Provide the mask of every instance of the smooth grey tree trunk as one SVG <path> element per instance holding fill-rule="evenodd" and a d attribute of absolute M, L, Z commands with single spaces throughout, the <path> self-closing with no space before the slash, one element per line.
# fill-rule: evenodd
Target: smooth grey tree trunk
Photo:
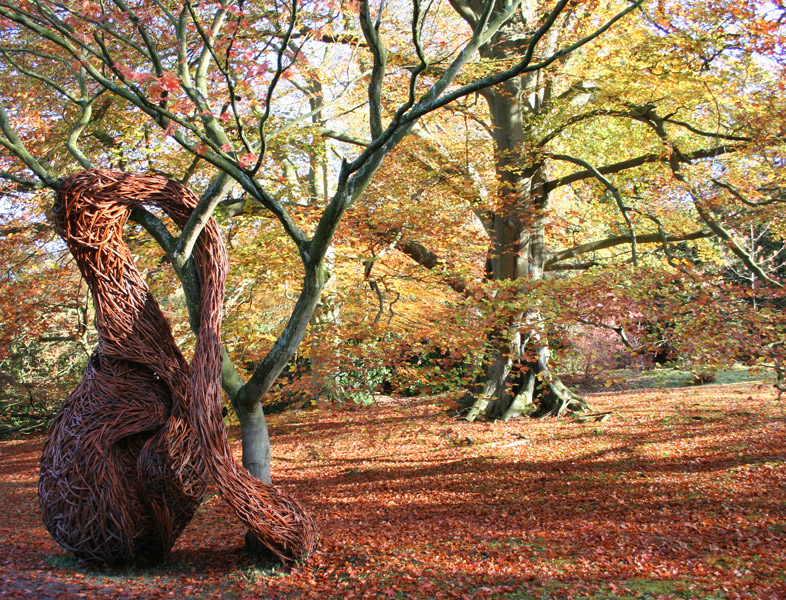
<path fill-rule="evenodd" d="M 268 484 L 272 482 L 270 469 L 271 455 L 271 448 L 265 416 L 261 403 L 249 410 L 242 406 L 237 412 L 240 424 L 242 449 L 242 464 L 248 470 L 250 474 Z"/>
<path fill-rule="evenodd" d="M 253 476 L 268 484 L 272 483 L 271 472 L 271 447 L 265 415 L 261 403 L 257 404 L 249 410 L 243 406 L 238 406 L 236 411 L 240 422 L 242 450 L 242 464 L 249 472 Z M 268 552 L 251 530 L 247 530 L 244 539 L 244 548 L 247 553 L 273 560 L 274 556 Z"/>

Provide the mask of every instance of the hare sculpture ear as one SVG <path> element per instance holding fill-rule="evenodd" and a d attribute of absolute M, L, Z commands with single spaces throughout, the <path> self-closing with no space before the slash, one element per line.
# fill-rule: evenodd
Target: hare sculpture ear
<path fill-rule="evenodd" d="M 39 491 L 44 521 L 54 540 L 80 557 L 98 563 L 123 564 L 163 559 L 194 514 L 204 495 L 207 474 L 214 478 L 223 496 L 261 544 L 287 564 L 303 558 L 315 549 L 317 536 L 315 522 L 292 498 L 252 477 L 236 463 L 230 451 L 222 418 L 220 374 L 220 325 L 227 260 L 220 233 L 212 218 L 205 227 L 194 252 L 202 286 L 201 323 L 191 369 L 174 342 L 168 322 L 138 272 L 123 239 L 123 228 L 132 209 L 142 204 L 160 207 L 182 228 L 199 200 L 187 188 L 164 177 L 107 170 L 88 170 L 64 180 L 58 192 L 54 211 L 56 224 L 91 289 L 95 303 L 99 343 L 80 385 L 68 396 L 57 415 L 43 451 Z"/>

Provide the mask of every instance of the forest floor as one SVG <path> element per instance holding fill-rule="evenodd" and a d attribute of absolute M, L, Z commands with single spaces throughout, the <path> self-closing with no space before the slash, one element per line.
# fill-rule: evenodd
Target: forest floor
<path fill-rule="evenodd" d="M 243 529 L 220 498 L 213 492 L 178 541 L 165 565 L 114 571 L 87 569 L 53 543 L 41 523 L 36 495 L 37 467 L 43 436 L 0 442 L 0 598 L 68 599 L 72 598 L 283 599 L 399 599 L 466 598 L 510 600 L 585 599 L 786 599 L 786 413 L 769 384 L 748 383 L 602 393 L 589 396 L 594 410 L 613 412 L 607 421 L 582 423 L 571 420 L 520 420 L 498 424 L 457 422 L 435 399 L 389 400 L 368 408 L 320 409 L 275 414 L 269 419 L 274 447 L 274 480 L 314 513 L 321 530 L 320 549 L 306 562 L 288 573 L 275 566 L 254 564 L 241 550 Z"/>

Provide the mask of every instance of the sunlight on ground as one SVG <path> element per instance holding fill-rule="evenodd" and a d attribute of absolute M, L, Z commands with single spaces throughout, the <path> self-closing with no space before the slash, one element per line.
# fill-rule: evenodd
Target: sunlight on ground
<path fill-rule="evenodd" d="M 605 423 L 546 420 L 471 424 L 449 418 L 439 401 L 408 400 L 357 410 L 326 409 L 278 414 L 269 419 L 274 446 L 274 479 L 311 509 L 321 527 L 320 549 L 309 561 L 286 574 L 273 566 L 255 565 L 240 551 L 243 530 L 219 496 L 209 495 L 196 518 L 177 543 L 168 563 L 156 569 L 98 572 L 84 568 L 51 542 L 39 519 L 34 483 L 42 437 L 0 443 L 0 533 L 2 544 L 0 597 L 32 597 L 149 598 L 485 598 L 520 600 L 571 598 L 627 600 L 661 598 L 735 599 L 786 598 L 786 419 L 769 386 L 748 383 L 591 395 L 593 410 L 613 412 Z"/>

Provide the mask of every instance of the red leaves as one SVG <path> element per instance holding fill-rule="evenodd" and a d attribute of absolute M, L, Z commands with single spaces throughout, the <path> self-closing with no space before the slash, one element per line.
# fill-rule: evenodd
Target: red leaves
<path fill-rule="evenodd" d="M 155 77 L 149 73 L 145 73 L 136 71 L 132 68 L 120 63 L 116 62 L 112 65 L 118 73 L 125 79 L 132 82 L 141 83 L 147 83 L 155 79 Z"/>
<path fill-rule="evenodd" d="M 152 101 L 157 102 L 166 99 L 170 93 L 176 93 L 180 88 L 180 82 L 178 76 L 170 72 L 165 72 L 163 76 L 155 79 L 153 81 L 148 87 L 148 92 Z"/>
<path fill-rule="evenodd" d="M 786 568 L 786 466 L 783 460 L 786 430 L 768 389 L 737 385 L 593 396 L 593 408 L 614 411 L 614 418 L 601 425 L 554 421 L 519 421 L 497 424 L 448 422 L 441 410 L 419 399 L 351 411 L 333 409 L 283 413 L 270 418 L 274 449 L 274 480 L 293 489 L 318 519 L 323 537 L 317 554 L 289 574 L 250 563 L 240 550 L 242 534 L 223 503 L 211 496 L 176 546 L 169 564 L 117 574 L 85 571 L 54 547 L 38 522 L 35 489 L 39 438 L 0 444 L 0 537 L 5 537 L 0 595 L 21 599 L 24 589 L 55 589 L 63 596 L 150 598 L 166 597 L 313 598 L 592 598 L 784 598 L 783 572 Z M 472 438 L 472 445 L 457 445 L 450 440 Z M 528 444 L 508 445 L 526 433 Z"/>
<path fill-rule="evenodd" d="M 245 153 L 239 158 L 238 164 L 241 168 L 246 169 L 251 167 L 255 165 L 259 157 L 259 155 L 255 153 Z"/>

